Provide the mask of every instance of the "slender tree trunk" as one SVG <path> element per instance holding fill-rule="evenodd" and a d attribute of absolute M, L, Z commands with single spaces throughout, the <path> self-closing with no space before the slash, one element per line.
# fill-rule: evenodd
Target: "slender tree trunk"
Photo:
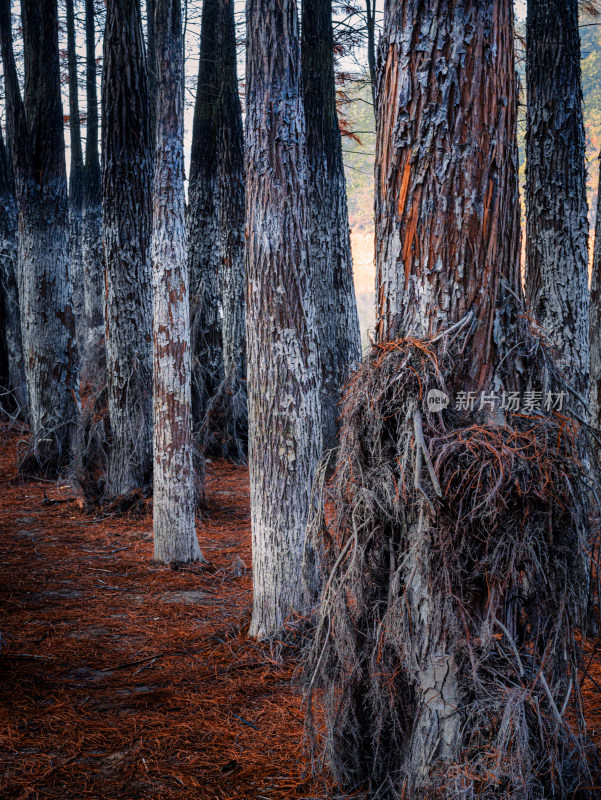
<path fill-rule="evenodd" d="M 150 255 L 151 215 L 151 151 L 148 86 L 139 0 L 108 0 L 105 32 L 102 100 L 104 112 L 102 118 L 103 154 L 102 186 L 104 247 L 106 283 L 106 342 L 108 399 L 111 436 L 107 485 L 107 498 L 114 498 L 148 486 L 152 468 L 152 311 Z"/>
<path fill-rule="evenodd" d="M 320 381 L 315 332 L 315 309 L 307 243 L 307 170 L 297 10 L 295 0 L 250 0 L 247 6 L 247 70 L 246 177 L 247 240 L 246 257 L 247 300 L 246 327 L 248 363 L 249 455 L 253 559 L 254 603 L 250 630 L 251 636 L 271 636 L 281 627 L 287 614 L 304 609 L 310 599 L 301 579 L 305 527 L 310 507 L 311 488 L 321 447 Z"/>
<path fill-rule="evenodd" d="M 601 431 L 601 159 L 600 162 L 599 175 L 594 246 L 591 281 L 590 298 L 590 394 L 591 424 Z M 601 447 L 599 447 L 597 456 L 601 458 Z"/>
<path fill-rule="evenodd" d="M 153 493 L 154 559 L 166 563 L 202 560 L 195 529 L 195 499 L 192 451 L 191 410 L 191 373 L 188 281 L 186 258 L 183 129 L 184 101 L 183 90 L 181 10 L 180 0 L 156 0 L 156 30 L 158 77 L 157 134 L 153 191 L 153 284 L 154 432 L 154 489 Z"/>
<path fill-rule="evenodd" d="M 366 14 L 367 40 L 367 56 L 368 66 L 371 88 L 372 99 L 374 106 L 374 114 L 376 105 L 376 83 L 377 79 L 376 64 L 375 23 L 375 0 L 365 0 Z"/>
<path fill-rule="evenodd" d="M 218 173 L 220 263 L 220 291 L 223 316 L 222 323 L 224 372 L 226 379 L 238 383 L 244 375 L 244 263 L 245 197 L 244 174 L 244 139 L 241 106 L 238 88 L 234 6 L 233 0 L 220 0 L 218 27 L 219 32 L 218 95 Z"/>
<path fill-rule="evenodd" d="M 199 68 L 194 116 L 189 179 L 188 254 L 190 281 L 193 376 L 193 419 L 196 430 L 202 424 L 209 400 L 214 397 L 223 379 L 222 328 L 220 312 L 219 261 L 220 244 L 219 229 L 218 124 L 217 120 L 218 100 L 218 74 L 217 63 L 219 58 L 217 33 L 219 8 L 219 0 L 206 0 L 203 4 Z"/>
<path fill-rule="evenodd" d="M 16 275 L 17 263 L 17 211 L 14 182 L 8 153 L 0 130 L 0 271 L 3 323 L 2 333 L 5 343 L 7 366 L 6 384 L 2 388 L 12 391 L 19 412 L 24 415 L 27 411 L 27 393 L 24 368 L 21 336 L 19 294 Z"/>
<path fill-rule="evenodd" d="M 12 45 L 10 1 L 0 2 L 0 31 L 6 91 L 8 132 L 13 151 L 17 204 L 19 212 L 18 273 L 20 286 L 22 339 L 30 410 L 31 448 L 21 466 L 28 471 L 55 471 L 70 458 L 73 425 L 78 407 L 74 331 L 68 253 L 68 205 L 58 44 L 58 17 L 56 0 L 23 0 L 21 4 L 25 71 L 25 95 L 21 98 Z"/>
<path fill-rule="evenodd" d="M 82 216 L 84 197 L 85 169 L 82 150 L 75 26 L 74 11 L 74 0 L 65 0 L 66 9 L 69 106 L 70 154 L 69 189 L 70 263 L 73 305 L 76 337 L 80 362 L 84 353 L 87 339 L 87 327 L 84 310 L 84 294 L 82 260 Z"/>
<path fill-rule="evenodd" d="M 95 40 L 95 23 L 94 0 L 86 0 L 86 82 L 87 112 L 85 166 L 82 219 L 82 271 L 84 302 L 83 311 L 87 336 L 84 346 L 82 375 L 86 380 L 99 370 L 100 353 L 104 348 L 104 274 L 102 228 L 102 207 L 101 174 L 98 141 L 98 112 Z"/>
<path fill-rule="evenodd" d="M 194 301 L 195 319 L 193 338 L 196 354 L 196 412 L 199 419 L 198 441 L 205 454 L 240 461 L 245 459 L 247 435 L 247 405 L 244 378 L 245 362 L 244 339 L 244 246 L 245 206 L 243 129 L 237 79 L 234 7 L 233 0 L 217 0 L 215 7 L 206 5 L 203 31 L 209 40 L 204 51 L 208 59 L 211 47 L 215 59 L 213 80 L 205 86 L 206 98 L 204 102 L 205 124 L 199 125 L 208 148 L 201 157 L 205 165 L 195 191 L 196 211 L 203 210 L 202 227 L 197 223 L 193 234 L 198 244 L 202 229 L 209 235 L 202 249 L 197 247 L 197 267 L 204 265 L 204 272 L 198 274 Z M 211 184 L 217 187 L 214 197 L 207 195 L 206 190 Z M 211 154 L 215 164 L 207 163 Z"/>
<path fill-rule="evenodd" d="M 156 140 L 157 108 L 158 90 L 158 81 L 157 83 L 158 70 L 155 19 L 155 12 L 157 0 L 146 0 L 147 46 L 147 60 L 148 80 L 150 104 L 150 115 L 151 137 L 152 147 L 154 147 Z"/>
<path fill-rule="evenodd" d="M 334 50 L 331 0 L 304 0 L 302 23 L 302 70 L 308 165 L 308 211 L 311 271 L 315 288 L 317 333 L 322 376 L 321 395 L 324 449 L 335 447 L 338 430 L 339 403 L 342 389 L 353 367 L 361 362 L 361 345 L 359 323 L 355 297 L 344 169 L 335 95 Z"/>
<path fill-rule="evenodd" d="M 589 366 L 588 219 L 587 212 L 585 152 L 585 137 L 583 121 L 577 0 L 529 0 L 527 8 L 526 61 L 527 97 L 526 170 L 526 295 L 535 319 L 547 333 L 556 350 L 566 376 L 583 396 L 588 392 Z"/>

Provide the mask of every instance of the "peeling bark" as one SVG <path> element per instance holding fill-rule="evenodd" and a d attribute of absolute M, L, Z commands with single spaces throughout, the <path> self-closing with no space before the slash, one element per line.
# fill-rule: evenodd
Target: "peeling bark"
<path fill-rule="evenodd" d="M 351 369 L 361 361 L 361 346 L 359 322 L 355 298 L 344 170 L 335 95 L 334 50 L 331 0 L 304 0 L 302 23 L 302 70 L 308 166 L 308 194 L 310 262 L 315 292 L 317 332 L 321 371 L 321 396 L 324 450 L 335 448 L 338 429 L 339 404 L 342 389 L 350 374 Z"/>
<path fill-rule="evenodd" d="M 247 45 L 246 185 L 247 233 L 246 263 L 247 299 L 246 329 L 248 362 L 249 456 L 253 559 L 254 604 L 250 635 L 260 637 L 273 635 L 282 625 L 287 614 L 306 608 L 309 598 L 300 576 L 305 531 L 316 464 L 321 451 L 321 419 L 319 399 L 319 367 L 315 337 L 315 309 L 310 277 L 307 242 L 307 172 L 300 64 L 298 20 L 295 0 L 250 0 L 247 6 Z"/>
<path fill-rule="evenodd" d="M 184 114 L 181 15 L 180 0 L 157 0 L 155 16 L 158 72 L 157 129 L 153 191 L 153 232 L 152 236 L 153 280 L 154 446 L 153 494 L 154 559 L 163 563 L 203 561 L 195 531 L 195 499 L 192 451 L 191 410 L 191 372 L 188 280 L 186 258 L 183 131 Z"/>
<path fill-rule="evenodd" d="M 389 0 L 379 54 L 376 174 L 376 249 L 377 341 L 384 342 L 405 335 L 432 336 L 473 310 L 477 319 L 471 350 L 457 367 L 457 383 L 466 391 L 487 385 L 493 372 L 495 310 L 501 280 L 515 295 L 521 295 L 519 276 L 519 208 L 517 178 L 516 89 L 513 60 L 513 17 L 508 2 L 447 2 L 431 0 L 424 4 Z"/>
<path fill-rule="evenodd" d="M 150 482 L 152 466 L 152 313 L 150 254 L 151 216 L 151 152 L 148 87 L 139 0 L 110 0 L 107 4 L 102 91 L 103 114 L 102 121 L 103 151 L 102 187 L 106 301 L 105 307 L 108 403 L 111 435 L 106 497 L 115 498 L 146 487 Z"/>
<path fill-rule="evenodd" d="M 17 230 L 18 218 L 13 177 L 8 154 L 0 129 L 0 271 L 2 315 L 2 333 L 6 354 L 6 384 L 2 388 L 12 391 L 18 410 L 24 416 L 27 412 L 27 392 L 24 368 L 21 335 L 19 295 L 17 281 Z M 5 398 L 1 404 L 7 405 Z"/>
<path fill-rule="evenodd" d="M 208 402 L 216 393 L 223 379 L 222 328 L 220 309 L 219 261 L 220 247 L 218 195 L 219 189 L 218 162 L 218 65 L 219 56 L 217 33 L 220 0 L 206 0 L 203 4 L 199 67 L 193 126 L 189 181 L 188 240 L 188 258 L 190 278 L 191 324 L 193 373 L 193 418 L 195 429 L 199 428 L 203 421 Z"/>
<path fill-rule="evenodd" d="M 529 0 L 527 11 L 526 59 L 527 101 L 526 162 L 526 296 L 535 319 L 547 333 L 557 352 L 559 362 L 572 385 L 584 396 L 588 392 L 589 369 L 588 218 L 586 189 L 585 136 L 583 120 L 577 0 Z"/>
<path fill-rule="evenodd" d="M 70 457 L 72 432 L 79 401 L 76 373 L 76 357 L 68 253 L 68 205 L 58 44 L 58 17 L 56 0 L 22 0 L 21 11 L 24 44 L 25 92 L 22 101 L 12 47 L 10 0 L 0 2 L 0 34 L 6 91 L 8 134 L 12 146 L 17 205 L 19 213 L 18 274 L 20 292 L 22 341 L 29 400 L 31 446 L 21 466 L 27 471 L 56 472 Z"/>
<path fill-rule="evenodd" d="M 513 302 L 505 287 L 519 297 L 519 211 L 517 178 L 516 93 L 513 46 L 513 12 L 511 0 L 429 0 L 425 2 L 388 0 L 380 45 L 377 99 L 376 203 L 377 338 L 380 344 L 401 336 L 430 337 L 460 321 L 471 310 L 475 320 L 469 344 L 456 364 L 449 391 L 483 390 L 491 387 L 509 329 L 503 320 L 505 304 Z M 416 789 L 427 791 L 441 762 L 456 761 L 463 744 L 462 709 L 465 704 L 454 655 L 457 637 L 463 633 L 448 625 L 446 588 L 433 568 L 431 529 L 437 522 L 427 508 L 408 508 L 407 554 L 401 577 L 408 617 L 406 638 L 408 678 L 414 697 L 413 726 L 408 735 L 402 770 Z"/>

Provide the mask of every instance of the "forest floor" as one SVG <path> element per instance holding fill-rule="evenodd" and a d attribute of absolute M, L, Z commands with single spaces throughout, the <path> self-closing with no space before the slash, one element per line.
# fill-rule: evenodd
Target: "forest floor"
<path fill-rule="evenodd" d="M 15 471 L 17 436 L 0 427 L 0 778 L 0 798 L 123 799 L 143 798 L 269 800 L 323 796 L 326 788 L 309 781 L 304 751 L 301 698 L 290 686 L 295 660 L 280 646 L 263 647 L 246 637 L 252 601 L 250 530 L 247 469 L 222 463 L 207 465 L 206 498 L 208 507 L 197 531 L 208 567 L 169 568 L 152 564 L 152 510 L 139 516 L 98 518 L 82 512 L 68 483 L 20 482 Z"/>
<path fill-rule="evenodd" d="M 309 779 L 304 749 L 301 698 L 293 688 L 294 653 L 282 645 L 261 646 L 246 637 L 252 601 L 249 506 L 246 468 L 209 463 L 205 488 L 207 509 L 197 531 L 208 567 L 168 568 L 152 564 L 151 509 L 137 516 L 97 518 L 82 511 L 68 483 L 24 482 L 15 476 L 17 435 L 0 427 L 0 795 L 2 799 L 34 800 L 38 798 L 125 800 L 150 797 L 159 800 L 276 800 L 326 797 L 328 788 Z M 590 731 L 601 744 L 601 645 L 587 645 L 592 667 L 584 685 Z"/>

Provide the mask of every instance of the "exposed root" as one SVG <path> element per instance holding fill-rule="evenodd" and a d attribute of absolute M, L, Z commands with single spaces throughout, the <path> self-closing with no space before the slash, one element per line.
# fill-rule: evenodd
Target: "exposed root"
<path fill-rule="evenodd" d="M 451 405 L 442 412 L 429 412 L 425 399 L 432 388 L 453 395 L 453 357 L 460 357 L 464 336 L 458 328 L 453 335 L 429 341 L 402 339 L 375 348 L 351 380 L 343 402 L 341 442 L 337 468 L 321 513 L 310 521 L 309 537 L 321 556 L 323 588 L 316 631 L 301 674 L 307 700 L 307 727 L 316 753 L 321 752 L 336 780 L 348 789 L 362 785 L 370 798 L 463 798 L 527 800 L 594 796 L 595 754 L 587 738 L 582 714 L 581 659 L 576 634 L 585 624 L 589 584 L 587 432 L 566 409 L 505 413 L 485 407 L 470 414 Z M 530 376 L 524 390 L 561 392 L 560 380 L 543 344 L 536 340 L 527 353 L 513 353 L 504 370 Z M 325 713 L 323 727 L 313 711 L 316 699 Z"/>
<path fill-rule="evenodd" d="M 248 439 L 248 424 L 246 384 L 235 375 L 231 375 L 222 380 L 214 394 L 205 404 L 204 413 L 197 437 L 197 445 L 205 457 L 224 458 L 238 464 L 246 462 Z"/>

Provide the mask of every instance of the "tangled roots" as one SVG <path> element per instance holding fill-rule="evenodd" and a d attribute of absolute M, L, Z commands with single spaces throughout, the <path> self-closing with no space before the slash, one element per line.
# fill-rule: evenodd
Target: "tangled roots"
<path fill-rule="evenodd" d="M 449 393 L 454 354 L 430 341 L 402 339 L 375 348 L 349 383 L 343 404 L 341 441 L 337 467 L 326 498 L 331 513 L 318 515 L 310 522 L 309 535 L 320 553 L 324 584 L 315 635 L 305 658 L 302 680 L 307 698 L 307 724 L 313 745 L 321 749 L 336 780 L 346 788 L 364 787 L 370 798 L 507 798 L 525 800 L 591 796 L 593 753 L 585 735 L 580 688 L 580 656 L 575 633 L 584 623 L 588 593 L 588 499 L 582 427 L 562 411 L 503 414 L 497 412 L 428 411 L 425 400 L 430 388 Z M 533 389 L 556 388 L 560 379 L 539 342 L 528 353 L 530 374 L 545 377 Z M 324 722 L 313 712 L 316 699 L 323 706 Z"/>

